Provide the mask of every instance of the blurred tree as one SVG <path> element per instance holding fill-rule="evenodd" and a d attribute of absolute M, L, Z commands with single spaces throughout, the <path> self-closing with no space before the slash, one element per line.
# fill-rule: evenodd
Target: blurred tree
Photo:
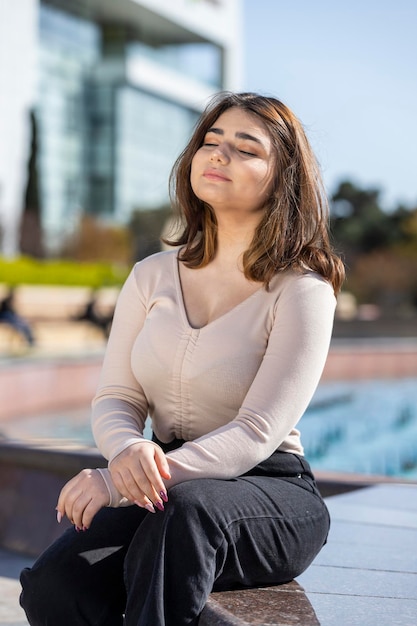
<path fill-rule="evenodd" d="M 385 247 L 393 242 L 397 234 L 396 229 L 392 229 L 392 221 L 387 213 L 380 206 L 380 191 L 376 189 L 361 189 L 351 182 L 343 180 L 331 199 L 331 230 L 337 246 L 344 255 L 348 266 L 361 254 Z"/>
<path fill-rule="evenodd" d="M 401 207 L 400 206 L 401 215 L 399 227 L 401 232 L 401 248 L 413 256 L 417 255 L 417 208 L 408 211 Z"/>
<path fill-rule="evenodd" d="M 348 273 L 345 288 L 355 294 L 360 303 L 372 303 L 378 305 L 384 314 L 409 314 L 417 305 L 417 254 L 410 256 L 401 249 L 377 250 L 360 256 L 356 261 L 353 268 Z"/>
<path fill-rule="evenodd" d="M 38 258 L 44 258 L 44 249 L 42 241 L 41 218 L 41 210 L 39 188 L 38 163 L 38 141 L 37 122 L 34 110 L 30 111 L 30 154 L 28 164 L 28 172 L 23 213 L 20 226 L 20 249 L 22 254 Z"/>
<path fill-rule="evenodd" d="M 417 305 L 417 209 L 411 210 L 401 204 L 392 212 L 384 211 L 380 204 L 380 191 L 376 189 L 362 189 L 348 181 L 342 181 L 331 199 L 331 229 L 336 248 L 343 254 L 347 267 L 347 278 L 344 289 L 352 292 L 360 303 L 376 303 L 386 312 L 409 310 Z"/>
<path fill-rule="evenodd" d="M 161 235 L 168 218 L 173 214 L 170 206 L 166 205 L 157 209 L 145 210 L 136 209 L 132 214 L 129 226 L 133 239 L 133 248 L 134 260 L 138 261 L 152 254 L 161 250 Z"/>
<path fill-rule="evenodd" d="M 105 224 L 94 217 L 89 215 L 83 215 L 77 232 L 68 239 L 62 250 L 62 257 L 74 259 L 80 261 L 101 261 L 119 263 L 123 265 L 130 265 L 132 260 L 132 239 L 129 230 L 125 227 Z"/>

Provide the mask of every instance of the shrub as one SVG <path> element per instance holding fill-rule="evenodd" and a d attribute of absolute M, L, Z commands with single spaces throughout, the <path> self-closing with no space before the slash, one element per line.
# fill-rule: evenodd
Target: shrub
<path fill-rule="evenodd" d="M 12 286 L 23 284 L 55 285 L 72 286 L 85 286 L 93 288 L 98 288 L 106 286 L 118 286 L 122 284 L 126 277 L 130 268 L 125 266 L 107 263 L 83 263 L 67 260 L 40 260 L 28 257 L 20 257 L 12 260 L 0 258 L 0 282 Z"/>

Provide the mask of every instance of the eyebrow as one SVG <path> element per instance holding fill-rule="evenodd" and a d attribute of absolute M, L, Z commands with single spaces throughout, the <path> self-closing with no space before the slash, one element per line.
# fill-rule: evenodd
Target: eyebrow
<path fill-rule="evenodd" d="M 238 138 L 255 142 L 263 147 L 263 143 L 256 137 L 244 132 L 238 132 L 234 134 Z M 224 135 L 224 131 L 220 128 L 212 127 L 208 129 L 207 133 L 212 133 L 220 135 Z"/>

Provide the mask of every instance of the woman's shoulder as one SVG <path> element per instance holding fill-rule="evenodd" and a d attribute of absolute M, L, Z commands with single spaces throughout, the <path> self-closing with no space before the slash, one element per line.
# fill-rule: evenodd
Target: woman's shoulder
<path fill-rule="evenodd" d="M 135 263 L 132 270 L 135 275 L 140 277 L 153 276 L 160 273 L 164 274 L 168 268 L 173 267 L 173 263 L 176 262 L 178 252 L 177 248 L 172 250 L 162 251 L 153 254 Z"/>
<path fill-rule="evenodd" d="M 123 287 L 125 291 L 130 289 L 142 295 L 146 299 L 160 287 L 164 288 L 168 285 L 172 286 L 175 282 L 174 276 L 177 250 L 169 250 L 153 254 L 135 263 L 131 269 Z"/>
<path fill-rule="evenodd" d="M 316 297 L 320 298 L 327 297 L 331 300 L 335 299 L 333 288 L 328 280 L 316 272 L 307 268 L 305 269 L 288 269 L 281 272 L 277 273 L 270 283 L 270 290 L 278 296 L 286 295 L 290 297 L 294 295 L 308 294 L 311 297 Z"/>
<path fill-rule="evenodd" d="M 308 268 L 290 268 L 277 272 L 271 282 L 271 287 L 273 286 L 277 288 L 285 286 L 306 285 L 317 285 L 319 284 L 326 285 L 331 288 L 330 282 L 320 274 Z"/>

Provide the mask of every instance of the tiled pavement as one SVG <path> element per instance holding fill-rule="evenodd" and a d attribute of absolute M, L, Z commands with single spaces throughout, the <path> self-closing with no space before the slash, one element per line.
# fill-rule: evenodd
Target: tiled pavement
<path fill-rule="evenodd" d="M 33 557 L 27 557 L 0 549 L 0 622 L 1 626 L 27 626 L 28 623 L 25 617 L 24 611 L 19 606 L 18 599 L 20 592 L 19 574 L 23 567 L 30 566 L 33 561 Z"/>

